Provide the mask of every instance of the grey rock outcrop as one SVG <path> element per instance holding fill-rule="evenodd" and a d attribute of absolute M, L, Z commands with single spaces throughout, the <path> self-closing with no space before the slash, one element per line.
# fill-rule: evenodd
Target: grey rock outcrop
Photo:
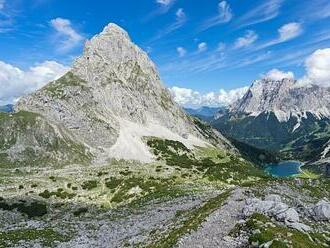
<path fill-rule="evenodd" d="M 286 204 L 282 202 L 280 196 L 276 195 L 270 195 L 265 197 L 265 201 L 257 198 L 250 198 L 246 200 L 246 205 L 243 210 L 243 216 L 248 217 L 255 213 L 261 213 L 274 218 L 278 221 L 288 223 L 298 223 L 300 220 L 298 212 L 293 208 L 290 207 Z"/>
<path fill-rule="evenodd" d="M 301 85 L 296 81 L 292 79 L 285 79 L 277 81 L 266 78 L 264 79 L 255 81 L 244 96 L 244 97 L 237 102 L 231 107 L 230 111 L 237 113 L 244 113 L 249 115 L 256 116 L 266 112 L 273 112 L 279 121 L 288 121 L 293 115 L 299 119 L 306 118 L 306 113 L 310 113 L 314 115 L 318 118 L 326 117 L 330 117 L 330 88 L 327 88 L 316 85 L 311 85 L 305 86 Z"/>
<path fill-rule="evenodd" d="M 316 205 L 312 206 L 308 209 L 310 216 L 314 219 L 318 221 L 330 221 L 330 203 L 324 200 L 320 200 Z"/>
<path fill-rule="evenodd" d="M 144 136 L 153 136 L 170 139 L 178 140 L 188 146 L 198 145 L 202 146 L 211 141 L 224 148 L 232 149 L 230 143 L 219 133 L 210 129 L 205 131 L 174 102 L 170 93 L 163 85 L 154 63 L 149 59 L 148 55 L 132 42 L 127 32 L 114 24 L 109 24 L 100 34 L 87 41 L 83 55 L 76 60 L 71 70 L 60 79 L 50 83 L 40 90 L 21 99 L 15 107 L 16 111 L 23 110 L 40 114 L 50 122 L 58 125 L 80 143 L 84 144 L 96 157 L 102 160 L 109 158 L 137 159 L 143 161 L 150 161 L 152 157 L 142 140 Z"/>

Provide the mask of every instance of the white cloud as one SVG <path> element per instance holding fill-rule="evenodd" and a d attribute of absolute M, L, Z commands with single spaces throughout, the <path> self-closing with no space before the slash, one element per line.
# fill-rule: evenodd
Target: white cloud
<path fill-rule="evenodd" d="M 315 0 L 311 1 L 308 1 L 301 6 L 300 16 L 304 18 L 305 19 L 310 19 L 307 21 L 314 21 L 320 19 L 325 19 L 330 17 L 330 4 L 329 0 Z"/>
<path fill-rule="evenodd" d="M 237 22 L 240 27 L 243 27 L 252 25 L 264 22 L 271 20 L 275 18 L 279 15 L 280 11 L 280 8 L 284 0 L 266 0 L 268 1 L 264 1 L 264 3 L 251 10 L 238 19 L 238 22 Z"/>
<path fill-rule="evenodd" d="M 205 21 L 202 25 L 200 29 L 203 31 L 220 24 L 227 23 L 232 20 L 233 14 L 229 4 L 225 1 L 220 1 L 218 5 L 218 14 L 215 16 Z"/>
<path fill-rule="evenodd" d="M 302 33 L 303 30 L 301 24 L 299 23 L 293 22 L 284 25 L 278 30 L 279 34 L 279 38 L 278 41 L 280 42 L 284 42 L 292 39 L 298 36 Z"/>
<path fill-rule="evenodd" d="M 234 46 L 236 49 L 245 47 L 249 46 L 255 42 L 258 38 L 258 36 L 254 31 L 250 30 L 248 30 L 244 36 L 237 39 L 234 45 Z"/>
<path fill-rule="evenodd" d="M 303 33 L 303 28 L 301 24 L 299 23 L 293 22 L 284 25 L 278 29 L 278 38 L 277 38 L 266 43 L 259 47 L 259 49 L 267 48 L 268 47 L 282 43 L 293 39 L 299 36 Z"/>
<path fill-rule="evenodd" d="M 317 50 L 309 56 L 307 58 L 305 61 L 305 68 L 306 72 L 304 76 L 298 80 L 297 86 L 304 86 L 312 84 L 323 86 L 330 87 L 330 48 L 321 49 Z M 294 79 L 294 73 L 289 71 L 287 72 L 281 71 L 277 69 L 273 69 L 261 77 L 265 78 L 269 78 L 275 80 L 280 80 L 284 78 L 290 78 Z"/>
<path fill-rule="evenodd" d="M 0 0 L 0 10 L 4 9 L 5 5 L 5 0 Z"/>
<path fill-rule="evenodd" d="M 306 73 L 305 79 L 307 79 L 313 83 L 326 86 L 330 86 L 330 48 L 325 48 L 327 49 L 320 49 L 316 51 L 310 56 L 306 59 L 305 64 Z"/>
<path fill-rule="evenodd" d="M 179 8 L 176 12 L 176 18 L 175 22 L 165 28 L 162 29 L 151 41 L 159 40 L 160 39 L 169 34 L 175 31 L 180 28 L 186 23 L 187 19 L 186 15 L 183 8 Z"/>
<path fill-rule="evenodd" d="M 176 13 L 177 21 L 181 21 L 181 20 L 186 18 L 185 12 L 184 12 L 183 8 L 179 8 Z"/>
<path fill-rule="evenodd" d="M 227 106 L 231 104 L 241 98 L 247 91 L 248 87 L 239 88 L 234 90 L 226 91 L 222 89 L 217 92 L 211 92 L 204 94 L 187 88 L 173 87 L 169 89 L 173 96 L 175 101 L 179 104 L 186 107 L 190 107 L 213 106 L 221 106 L 225 105 Z"/>
<path fill-rule="evenodd" d="M 203 52 L 207 50 L 208 48 L 207 43 L 205 42 L 201 42 L 203 43 L 199 43 L 198 46 L 198 52 Z"/>
<path fill-rule="evenodd" d="M 226 46 L 226 44 L 222 42 L 220 42 L 218 43 L 217 52 L 223 52 L 225 50 Z"/>
<path fill-rule="evenodd" d="M 263 74 L 263 78 L 272 79 L 270 80 L 280 81 L 280 80 L 288 78 L 289 79 L 294 79 L 294 73 L 290 71 L 286 72 L 276 69 L 272 69 L 264 75 Z"/>
<path fill-rule="evenodd" d="M 185 56 L 187 52 L 186 49 L 183 48 L 183 47 L 179 47 L 178 46 L 177 51 L 179 55 L 179 57 L 184 57 Z"/>
<path fill-rule="evenodd" d="M 162 5 L 167 6 L 173 3 L 175 1 L 173 0 L 156 0 L 157 3 Z"/>
<path fill-rule="evenodd" d="M 34 66 L 25 71 L 22 70 L 14 66 L 1 61 L 0 62 L 0 103 L 1 105 L 14 102 L 21 96 L 32 92 L 42 87 L 49 82 L 54 80 L 60 77 L 67 72 L 69 68 L 65 66 L 54 61 L 46 61 L 40 64 Z"/>
<path fill-rule="evenodd" d="M 67 51 L 75 47 L 80 44 L 84 37 L 77 32 L 72 26 L 72 25 L 71 21 L 66 19 L 60 18 L 55 18 L 57 19 L 52 19 L 50 22 L 51 26 L 56 30 L 61 40 L 60 41 L 61 44 L 59 48 L 60 51 Z"/>

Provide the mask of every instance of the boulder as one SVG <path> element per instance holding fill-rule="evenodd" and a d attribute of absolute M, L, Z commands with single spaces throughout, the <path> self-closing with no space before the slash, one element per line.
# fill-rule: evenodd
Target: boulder
<path fill-rule="evenodd" d="M 292 208 L 290 208 L 286 210 L 285 211 L 274 216 L 276 219 L 277 220 L 279 221 L 292 223 L 299 222 L 299 216 L 298 212 L 294 209 Z"/>
<path fill-rule="evenodd" d="M 265 201 L 282 202 L 282 200 L 280 196 L 275 194 L 269 194 L 271 195 L 267 195 L 265 198 Z"/>
<path fill-rule="evenodd" d="M 308 232 L 312 231 L 312 228 L 302 223 L 294 222 L 292 223 L 286 223 L 287 225 L 288 226 L 299 231 L 304 232 Z"/>
<path fill-rule="evenodd" d="M 309 212 L 312 218 L 313 218 L 318 221 L 330 221 L 330 203 L 324 200 L 321 200 L 315 205 L 309 208 Z"/>
<path fill-rule="evenodd" d="M 299 215 L 297 211 L 293 208 L 291 208 L 286 204 L 281 202 L 281 198 L 277 196 L 273 195 L 271 196 L 266 197 L 264 201 L 256 198 L 251 198 L 246 200 L 246 205 L 243 209 L 243 215 L 244 217 L 248 217 L 255 213 L 260 213 L 266 215 L 270 217 L 274 217 L 277 220 L 283 222 L 299 222 Z"/>

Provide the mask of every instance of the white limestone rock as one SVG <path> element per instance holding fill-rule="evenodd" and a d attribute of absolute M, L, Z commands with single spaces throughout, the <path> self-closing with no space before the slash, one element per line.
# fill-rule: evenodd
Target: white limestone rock
<path fill-rule="evenodd" d="M 297 211 L 293 208 L 291 208 L 286 204 L 281 202 L 281 198 L 275 195 L 271 195 L 266 197 L 266 200 L 262 200 L 257 198 L 250 198 L 246 200 L 246 205 L 243 209 L 243 213 L 242 211 L 244 217 L 248 217 L 255 213 L 259 213 L 264 214 L 270 217 L 274 217 L 277 221 L 286 222 L 292 223 L 299 222 L 299 215 Z"/>
<path fill-rule="evenodd" d="M 277 81 L 265 78 L 265 79 L 255 81 L 244 96 L 244 97 L 231 106 L 230 111 L 232 113 L 237 113 L 246 114 L 252 116 L 257 116 L 263 113 L 274 113 L 277 118 L 280 122 L 286 122 L 292 117 L 297 117 L 298 121 L 295 129 L 299 128 L 299 123 L 302 118 L 307 118 L 307 113 L 313 114 L 316 118 L 320 119 L 324 117 L 330 117 L 330 88 L 326 88 L 318 85 L 301 86 L 298 82 L 292 79 L 285 79 Z"/>
<path fill-rule="evenodd" d="M 156 137 L 179 140 L 187 146 L 207 146 L 211 140 L 209 136 L 213 137 L 213 142 L 224 148 L 233 149 L 229 142 L 219 133 L 210 129 L 208 134 L 194 123 L 192 119 L 174 102 L 170 93 L 163 85 L 154 63 L 149 59 L 148 55 L 132 42 L 126 31 L 114 24 L 109 24 L 102 32 L 86 42 L 83 55 L 76 60 L 71 70 L 64 76 L 58 80 L 50 83 L 37 92 L 21 99 L 15 107 L 15 111 L 24 110 L 40 114 L 53 123 L 59 126 L 74 139 L 85 145 L 95 156 L 97 161 L 103 162 L 109 158 L 133 159 L 148 162 L 152 160 L 152 156 L 142 141 L 143 137 L 151 134 Z M 135 125 L 139 130 L 144 128 L 148 130 L 154 127 L 154 130 L 141 132 L 131 128 Z"/>
<path fill-rule="evenodd" d="M 313 218 L 318 221 L 330 221 L 330 203 L 324 200 L 320 200 L 316 205 L 312 206 L 309 208 L 309 212 L 312 217 Z"/>

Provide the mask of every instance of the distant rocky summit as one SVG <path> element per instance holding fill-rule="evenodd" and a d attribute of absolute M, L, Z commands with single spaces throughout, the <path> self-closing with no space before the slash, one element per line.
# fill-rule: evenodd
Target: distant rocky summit
<path fill-rule="evenodd" d="M 274 113 L 278 121 L 283 122 L 287 122 L 292 118 L 296 119 L 296 126 L 292 131 L 298 129 L 302 120 L 308 118 L 308 114 L 313 115 L 316 119 L 329 118 L 330 116 L 330 88 L 327 88 L 316 85 L 307 85 L 309 86 L 300 85 L 298 81 L 292 79 L 272 80 L 266 78 L 261 80 L 256 81 L 252 84 L 247 93 L 230 108 L 230 112 L 238 114 L 240 113 L 256 117 L 264 113 Z"/>
<path fill-rule="evenodd" d="M 280 152 L 289 158 L 294 158 L 306 161 L 317 161 L 326 159 L 329 155 L 329 143 L 330 135 L 329 131 L 330 123 L 330 88 L 323 87 L 316 85 L 302 85 L 293 79 L 273 80 L 267 79 L 255 81 L 244 96 L 230 107 L 228 113 L 219 115 L 217 119 L 212 123 L 216 128 L 224 133 L 228 136 L 248 144 L 261 148 Z"/>

